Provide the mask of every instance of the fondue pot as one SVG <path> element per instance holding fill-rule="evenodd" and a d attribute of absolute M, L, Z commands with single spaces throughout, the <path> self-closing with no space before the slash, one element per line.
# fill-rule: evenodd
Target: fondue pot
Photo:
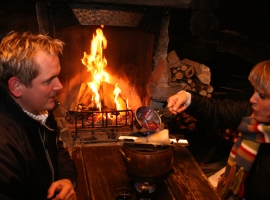
<path fill-rule="evenodd" d="M 174 157 L 174 151 L 173 146 L 169 145 L 162 145 L 144 144 L 128 143 L 124 143 L 122 149 L 119 149 L 123 156 L 125 160 L 126 168 L 128 173 L 134 177 L 138 177 L 141 179 L 154 179 L 158 177 L 161 177 L 169 173 L 172 168 Z"/>

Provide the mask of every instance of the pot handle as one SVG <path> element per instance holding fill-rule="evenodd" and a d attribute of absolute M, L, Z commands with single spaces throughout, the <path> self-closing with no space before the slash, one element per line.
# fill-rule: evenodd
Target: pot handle
<path fill-rule="evenodd" d="M 123 155 L 126 160 L 126 161 L 130 162 L 130 158 L 126 157 L 125 153 L 120 149 L 119 150 L 122 155 Z"/>

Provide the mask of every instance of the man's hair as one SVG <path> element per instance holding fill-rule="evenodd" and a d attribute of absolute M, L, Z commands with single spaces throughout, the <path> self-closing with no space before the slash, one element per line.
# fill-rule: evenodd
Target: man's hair
<path fill-rule="evenodd" d="M 35 35 L 30 32 L 25 32 L 21 34 L 16 32 L 12 32 L 3 38 L 0 44 L 0 87 L 7 89 L 8 80 L 12 77 L 16 77 L 27 87 L 32 87 L 32 80 L 37 77 L 38 73 L 38 65 L 34 62 L 34 58 L 38 52 L 42 51 L 52 55 L 57 55 L 60 53 L 62 54 L 64 44 L 61 40 L 53 39 L 48 36 L 39 34 Z"/>
<path fill-rule="evenodd" d="M 255 65 L 251 71 L 248 78 L 255 90 L 264 95 L 268 98 L 270 98 L 270 60 L 266 60 Z"/>

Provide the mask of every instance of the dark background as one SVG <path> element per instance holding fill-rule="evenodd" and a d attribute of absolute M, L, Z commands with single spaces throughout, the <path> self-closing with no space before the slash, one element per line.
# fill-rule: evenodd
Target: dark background
<path fill-rule="evenodd" d="M 169 35 L 170 39 L 168 52 L 175 50 L 180 59 L 188 58 L 197 62 L 202 63 L 209 67 L 212 73 L 211 82 L 216 92 L 221 91 L 225 91 L 228 97 L 235 98 L 234 91 L 225 88 L 230 88 L 243 89 L 248 88 L 247 77 L 250 70 L 257 63 L 263 60 L 270 58 L 270 4 L 267 0 L 221 0 L 217 1 L 203 0 L 194 0 L 190 8 L 186 9 L 169 9 L 170 17 Z M 0 39 L 12 30 L 23 31 L 31 30 L 33 32 L 38 32 L 38 27 L 34 0 L 1 0 L 0 5 Z M 245 92 L 241 95 L 248 99 L 249 92 Z"/>

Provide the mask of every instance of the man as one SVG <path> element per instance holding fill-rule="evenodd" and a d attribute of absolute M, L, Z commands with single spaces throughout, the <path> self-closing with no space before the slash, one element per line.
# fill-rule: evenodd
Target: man
<path fill-rule="evenodd" d="M 62 88 L 62 86 L 58 78 L 60 71 L 60 67 L 58 54 L 62 53 L 63 45 L 62 41 L 42 35 L 35 35 L 28 32 L 21 34 L 13 32 L 3 38 L 0 44 L 0 199 L 33 199 L 37 200 L 46 199 L 76 199 L 74 188 L 77 174 L 75 166 L 68 153 L 63 147 L 58 139 L 57 124 L 51 112 L 55 105 L 55 97 Z"/>

